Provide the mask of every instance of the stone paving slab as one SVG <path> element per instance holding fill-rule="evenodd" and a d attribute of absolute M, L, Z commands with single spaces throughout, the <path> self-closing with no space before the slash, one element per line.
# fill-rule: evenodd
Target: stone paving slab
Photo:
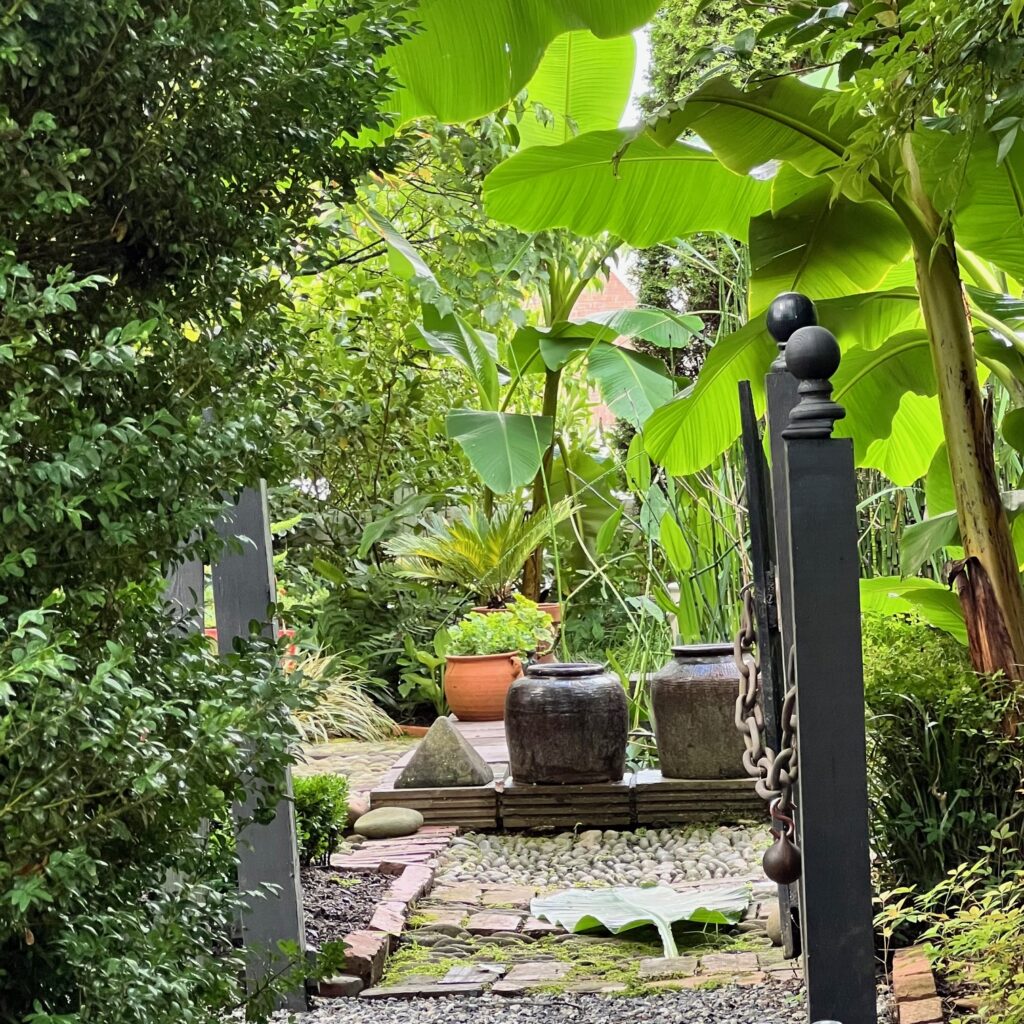
<path fill-rule="evenodd" d="M 698 958 L 690 956 L 667 958 L 649 958 L 641 961 L 639 973 L 641 978 L 689 977 L 695 975 L 698 969 Z"/>
<path fill-rule="evenodd" d="M 471 916 L 466 926 L 467 931 L 476 935 L 490 935 L 503 932 L 517 932 L 523 920 L 522 916 L 517 914 L 487 913 L 480 913 Z"/>
<path fill-rule="evenodd" d="M 571 964 L 558 961 L 540 961 L 518 964 L 510 970 L 504 979 L 494 984 L 491 988 L 492 992 L 503 995 L 518 995 L 531 989 L 554 984 L 567 975 L 572 968 Z"/>

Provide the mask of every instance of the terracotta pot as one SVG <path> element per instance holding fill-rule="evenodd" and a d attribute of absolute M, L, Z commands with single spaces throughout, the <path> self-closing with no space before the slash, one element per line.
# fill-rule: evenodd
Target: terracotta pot
<path fill-rule="evenodd" d="M 628 709 L 626 695 L 617 678 L 595 664 L 565 663 L 530 665 L 525 676 L 511 685 L 506 701 L 505 724 L 512 778 L 515 782 L 535 784 L 582 784 L 621 780 L 624 772 L 628 727 Z"/>
<path fill-rule="evenodd" d="M 451 709 L 460 721 L 501 721 L 504 717 L 506 693 L 515 679 L 522 675 L 522 660 L 516 652 L 489 655 L 469 656 L 447 656 L 444 689 L 446 699 Z"/>
<path fill-rule="evenodd" d="M 396 728 L 398 735 L 403 735 L 409 737 L 423 738 L 429 730 L 429 726 L 423 726 L 403 724 L 398 724 Z"/>
<path fill-rule="evenodd" d="M 667 778 L 690 779 L 721 779 L 742 777 L 744 773 L 742 763 L 743 741 L 733 722 L 739 681 L 731 644 L 705 644 L 672 647 L 673 658 L 650 679 L 651 704 L 661 773 Z"/>

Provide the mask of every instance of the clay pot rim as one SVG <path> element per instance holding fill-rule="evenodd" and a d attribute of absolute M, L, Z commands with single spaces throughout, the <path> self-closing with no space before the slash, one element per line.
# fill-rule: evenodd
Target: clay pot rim
<path fill-rule="evenodd" d="M 732 656 L 734 652 L 734 644 L 727 642 L 710 643 L 687 645 L 674 645 L 671 649 L 672 655 L 677 658 L 693 660 L 710 656 Z"/>
<path fill-rule="evenodd" d="M 534 663 L 528 666 L 526 673 L 527 678 L 576 678 L 606 674 L 606 666 L 599 663 L 584 663 L 580 662 L 560 663 Z"/>
<path fill-rule="evenodd" d="M 522 659 L 518 651 L 509 651 L 490 654 L 464 655 L 446 655 L 446 660 L 463 662 L 496 659 L 502 659 L 506 660 L 513 657 Z"/>

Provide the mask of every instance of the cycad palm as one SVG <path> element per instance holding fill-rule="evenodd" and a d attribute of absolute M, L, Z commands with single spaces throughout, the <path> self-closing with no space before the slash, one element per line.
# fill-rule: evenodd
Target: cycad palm
<path fill-rule="evenodd" d="M 570 499 L 566 499 L 529 517 L 520 507 L 510 507 L 497 511 L 490 518 L 477 508 L 461 514 L 451 522 L 436 514 L 428 517 L 426 532 L 421 534 L 408 533 L 395 538 L 388 546 L 388 552 L 395 557 L 397 573 L 405 577 L 460 585 L 479 595 L 481 602 L 491 606 L 503 605 L 510 597 L 529 555 L 548 538 L 551 531 L 577 510 Z"/>

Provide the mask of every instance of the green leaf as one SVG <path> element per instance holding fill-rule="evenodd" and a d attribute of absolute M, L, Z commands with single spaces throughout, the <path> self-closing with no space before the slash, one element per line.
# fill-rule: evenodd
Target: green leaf
<path fill-rule="evenodd" d="M 386 103 L 399 127 L 416 117 L 429 116 L 448 122 L 465 122 L 497 110 L 522 90 L 537 71 L 547 47 L 561 34 L 573 30 L 588 30 L 602 39 L 625 35 L 645 24 L 657 7 L 657 0 L 423 0 L 413 13 L 419 30 L 387 52 L 386 63 L 400 86 Z"/>
<path fill-rule="evenodd" d="M 537 71 L 526 87 L 528 103 L 525 115 L 519 122 L 520 147 L 559 144 L 588 131 L 617 128 L 629 102 L 636 54 L 636 43 L 631 35 L 602 39 L 587 31 L 572 31 L 559 36 L 548 47 Z M 553 116 L 551 123 L 544 124 L 537 118 L 533 106 L 537 102 Z"/>
<path fill-rule="evenodd" d="M 1005 441 L 1019 453 L 1024 453 L 1024 409 L 1019 408 L 1011 410 L 1005 414 L 1000 426 L 1000 431 Z"/>
<path fill-rule="evenodd" d="M 737 385 L 740 380 L 750 380 L 757 412 L 763 411 L 764 399 L 763 379 L 778 350 L 759 319 L 750 322 L 738 331 L 718 341 L 710 350 L 696 382 L 667 404 L 656 409 L 644 425 L 644 443 L 649 456 L 673 475 L 690 475 L 708 466 L 740 436 L 740 420 Z"/>
<path fill-rule="evenodd" d="M 847 417 L 836 424 L 835 435 L 854 437 L 856 464 L 877 466 L 884 461 L 886 475 L 900 486 L 908 486 L 925 474 L 942 439 L 942 430 L 937 400 L 933 398 L 936 387 L 928 337 L 923 331 L 911 331 L 896 335 L 877 348 L 854 347 L 843 353 L 840 366 L 833 378 L 833 399 L 846 409 Z M 925 403 L 909 403 L 903 419 L 896 418 L 908 393 L 929 398 Z M 930 430 L 922 417 L 936 420 Z"/>
<path fill-rule="evenodd" d="M 880 577 L 860 580 L 860 595 L 862 611 L 891 615 L 915 612 L 932 625 L 951 634 L 963 644 L 967 645 L 967 632 L 958 598 L 950 589 L 934 580 L 919 578 Z"/>
<path fill-rule="evenodd" d="M 659 530 L 659 538 L 660 544 L 676 576 L 680 577 L 689 571 L 693 564 L 692 551 L 673 512 L 669 511 L 662 518 Z"/>
<path fill-rule="evenodd" d="M 595 456 L 584 450 L 570 449 L 567 466 L 560 445 L 552 462 L 547 500 L 554 502 L 571 496 L 578 510 L 574 518 L 575 525 L 582 535 L 582 542 L 591 556 L 597 554 L 601 532 L 617 510 L 621 515 L 621 503 L 612 494 L 615 477 L 614 464 L 610 458 Z M 573 522 L 566 521 L 557 529 L 561 539 L 560 558 L 574 569 L 582 569 L 590 564 L 590 560 L 583 551 Z"/>
<path fill-rule="evenodd" d="M 740 436 L 740 424 L 737 391 L 738 381 L 749 379 L 758 413 L 764 408 L 763 377 L 778 352 L 760 317 L 714 344 L 695 383 L 674 400 L 655 411 L 645 425 L 645 442 L 648 453 L 674 475 L 690 475 L 708 466 Z M 902 289 L 889 292 L 868 293 L 817 302 L 819 322 L 833 332 L 844 351 L 857 343 L 865 348 L 878 347 L 895 332 L 916 326 L 922 321 L 916 292 Z"/>
<path fill-rule="evenodd" d="M 599 336 L 600 340 L 612 340 L 617 337 L 639 338 L 650 344 L 665 348 L 682 348 L 703 331 L 704 325 L 698 316 L 681 314 L 665 310 L 642 307 L 628 309 L 612 310 L 594 314 L 576 323 L 586 325 L 597 325 L 607 328 L 607 333 Z"/>
<path fill-rule="evenodd" d="M 469 370 L 477 386 L 482 407 L 491 410 L 497 409 L 499 398 L 499 369 L 497 363 L 497 338 L 493 334 L 475 329 L 454 312 L 441 318 L 434 307 L 428 305 L 424 307 L 424 323 L 416 327 L 429 348 L 436 353 L 453 357 Z"/>
<path fill-rule="evenodd" d="M 508 493 L 531 482 L 539 470 L 544 453 L 551 444 L 553 433 L 553 422 L 550 417 L 458 409 L 448 413 L 446 423 L 447 435 L 457 441 L 465 452 L 474 470 L 489 489 L 498 494 Z"/>
<path fill-rule="evenodd" d="M 750 224 L 750 252 L 751 266 L 750 309 L 765 310 L 774 297 L 784 291 L 801 291 L 817 300 L 864 292 L 877 288 L 891 268 L 905 260 L 910 250 L 910 239 L 900 220 L 887 208 L 878 203 L 856 203 L 841 196 L 833 200 L 831 185 L 826 178 L 813 182 L 787 166 L 776 177 L 773 196 L 785 189 L 786 206 L 756 217 Z M 787 183 L 794 179 L 799 196 L 792 201 Z"/>
<path fill-rule="evenodd" d="M 595 235 L 608 230 L 638 248 L 701 231 L 717 231 L 745 241 L 750 218 L 770 208 L 770 182 L 729 172 L 708 151 L 690 143 L 678 143 L 665 148 L 644 134 L 638 137 L 616 158 L 633 133 L 620 130 L 587 133 L 559 146 L 535 147 L 519 153 L 497 166 L 484 181 L 485 208 L 490 216 L 529 232 L 562 226 L 582 235 Z"/>
<path fill-rule="evenodd" d="M 955 509 L 955 499 L 946 445 L 944 441 L 935 454 L 925 480 L 925 493 L 926 511 L 930 517 Z"/>
<path fill-rule="evenodd" d="M 533 899 L 530 908 L 532 916 L 556 923 L 574 933 L 601 927 L 616 935 L 629 930 L 653 924 L 658 929 L 665 957 L 676 957 L 678 952 L 672 931 L 673 923 L 682 921 L 716 925 L 729 925 L 738 923 L 750 902 L 749 889 L 743 886 L 684 893 L 660 885 L 646 888 L 622 887 L 594 890 L 569 890 Z"/>
<path fill-rule="evenodd" d="M 813 176 L 837 169 L 842 155 L 860 121 L 855 114 L 838 113 L 839 97 L 834 91 L 809 85 L 784 75 L 756 89 L 741 90 L 724 77 L 708 82 L 678 105 L 670 105 L 652 128 L 654 136 L 664 145 L 672 145 L 683 132 L 693 131 L 712 149 L 716 157 L 737 174 L 747 174 L 773 160 L 789 163 L 804 175 Z"/>
<path fill-rule="evenodd" d="M 901 569 L 908 576 L 917 572 L 933 553 L 943 548 L 962 545 L 957 514 L 954 509 L 928 518 L 919 523 L 907 526 L 904 530 L 900 541 Z M 1024 490 L 1010 490 L 1001 492 L 1001 500 L 1010 522 L 1014 521 L 1024 507 Z"/>
<path fill-rule="evenodd" d="M 597 534 L 595 548 L 596 555 L 600 557 L 608 551 L 614 539 L 623 515 L 623 510 L 620 504 L 615 510 L 605 521 L 601 526 Z"/>
<path fill-rule="evenodd" d="M 616 416 L 638 427 L 650 416 L 654 409 L 668 401 L 673 394 L 674 386 L 662 362 L 650 356 L 632 351 L 621 346 L 599 342 L 589 353 L 587 361 L 588 374 L 598 386 L 605 402 Z"/>
<path fill-rule="evenodd" d="M 650 458 L 645 449 L 643 433 L 638 432 L 631 438 L 627 451 L 625 466 L 625 474 L 628 485 L 637 495 L 645 495 L 651 487 L 652 468 Z"/>
<path fill-rule="evenodd" d="M 403 281 L 422 280 L 437 283 L 435 276 L 414 245 L 406 239 L 401 234 L 390 221 L 371 207 L 363 206 L 361 208 L 372 226 L 382 237 L 387 245 L 389 268 L 394 275 Z"/>

